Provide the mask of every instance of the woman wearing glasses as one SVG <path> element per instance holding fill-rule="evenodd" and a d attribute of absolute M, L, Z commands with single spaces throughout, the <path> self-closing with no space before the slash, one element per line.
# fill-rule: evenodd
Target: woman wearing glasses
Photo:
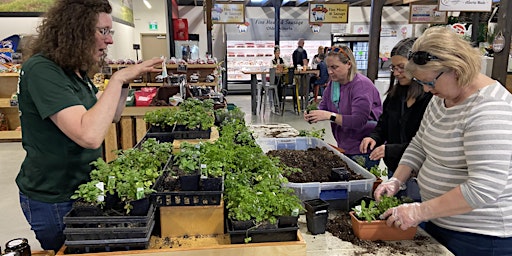
<path fill-rule="evenodd" d="M 89 71 L 95 73 L 101 61 L 106 54 L 107 46 L 113 43 L 112 34 L 112 8 L 107 0 L 58 0 L 46 15 L 38 29 L 39 34 L 32 48 L 34 53 L 24 64 L 20 73 L 18 98 L 22 131 L 22 142 L 26 155 L 16 180 L 20 193 L 20 202 L 22 210 L 43 249 L 58 251 L 65 242 L 63 216 L 71 209 L 72 203 L 70 197 L 79 185 L 89 180 L 90 163 L 102 155 L 101 145 L 112 122 L 120 98 L 122 85 L 137 77 L 144 72 L 159 72 L 153 66 L 161 62 L 158 58 L 125 68 L 113 74 L 105 90 L 101 95 L 87 75 Z"/>
<path fill-rule="evenodd" d="M 365 167 L 369 169 L 373 166 L 379 164 L 379 160 L 369 160 L 369 153 L 362 153 L 359 148 L 362 139 L 370 134 L 375 127 L 378 119 L 382 112 L 382 107 L 379 92 L 371 81 L 366 77 L 357 72 L 357 68 L 353 53 L 347 46 L 335 46 L 330 49 L 325 60 L 330 80 L 325 90 L 319 105 L 319 110 L 311 111 L 304 114 L 304 119 L 309 122 L 316 122 L 326 120 L 331 120 L 331 129 L 339 147 L 344 149 L 347 156 L 353 159 L 360 157 L 364 157 L 365 161 Z"/>
<path fill-rule="evenodd" d="M 423 91 L 423 86 L 413 81 L 411 75 L 404 70 L 407 63 L 407 57 L 416 38 L 406 38 L 397 43 L 391 51 L 391 61 L 390 70 L 392 74 L 390 81 L 390 86 L 386 93 L 387 96 L 383 104 L 383 112 L 379 119 L 378 124 L 370 135 L 362 140 L 360 147 L 361 153 L 366 153 L 370 150 L 374 150 L 370 153 L 370 159 L 374 160 L 383 159 L 388 169 L 388 177 L 391 178 L 399 162 L 402 155 L 409 143 L 416 133 L 418 129 L 427 105 L 432 97 L 432 93 L 427 93 Z"/>
<path fill-rule="evenodd" d="M 415 81 L 423 85 L 424 90 L 431 92 L 434 96 L 427 108 L 418 131 L 406 150 L 391 180 L 380 185 L 375 192 L 375 196 L 378 200 L 382 194 L 393 195 L 410 176 L 412 171 L 418 171 L 418 182 L 421 193 L 422 203 L 405 204 L 388 210 L 382 217 L 387 217 L 388 225 L 395 225 L 403 229 L 418 225 L 420 222 L 427 221 L 425 230 L 456 255 L 512 255 L 512 95 L 498 82 L 480 73 L 480 53 L 450 29 L 435 27 L 427 30 L 414 44 L 406 68 L 413 76 Z"/>

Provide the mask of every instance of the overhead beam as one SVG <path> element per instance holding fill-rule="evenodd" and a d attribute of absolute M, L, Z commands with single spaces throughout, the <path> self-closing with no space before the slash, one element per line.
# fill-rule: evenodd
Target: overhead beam
<path fill-rule="evenodd" d="M 292 1 L 290 0 L 284 0 L 281 2 L 281 6 L 283 6 Z"/>
<path fill-rule="evenodd" d="M 308 0 L 297 0 L 296 2 L 296 6 L 301 6 L 305 3 L 308 3 Z"/>

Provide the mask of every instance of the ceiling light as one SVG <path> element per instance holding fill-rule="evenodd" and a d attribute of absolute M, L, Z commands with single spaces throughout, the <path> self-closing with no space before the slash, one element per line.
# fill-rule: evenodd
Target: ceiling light
<path fill-rule="evenodd" d="M 143 2 L 148 9 L 151 9 L 152 7 L 150 3 L 149 4 L 148 0 L 143 0 Z"/>

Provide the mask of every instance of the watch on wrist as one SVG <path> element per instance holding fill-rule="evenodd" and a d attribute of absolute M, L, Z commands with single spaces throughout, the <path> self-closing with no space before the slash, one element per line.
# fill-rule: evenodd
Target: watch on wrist
<path fill-rule="evenodd" d="M 337 117 L 337 114 L 333 112 L 332 114 L 331 112 L 330 120 L 331 122 L 335 122 Z"/>

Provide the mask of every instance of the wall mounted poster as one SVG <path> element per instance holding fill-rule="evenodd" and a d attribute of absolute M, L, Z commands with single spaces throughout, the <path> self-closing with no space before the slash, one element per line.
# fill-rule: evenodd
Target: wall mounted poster
<path fill-rule="evenodd" d="M 447 23 L 448 17 L 446 12 L 438 11 L 438 5 L 426 5 L 410 4 L 410 10 L 409 23 L 412 24 L 424 23 L 433 24 L 443 24 Z"/>
<path fill-rule="evenodd" d="M 39 0 L 36 5 L 31 1 L 2 0 L 0 3 L 0 17 L 36 17 L 40 16 L 48 10 L 53 4 L 55 0 Z"/>
<path fill-rule="evenodd" d="M 348 16 L 349 4 L 337 4 L 315 3 L 309 3 L 309 24 L 328 23 L 348 23 Z"/>
<path fill-rule="evenodd" d="M 5 0 L 0 0 L 0 17 L 37 17 L 48 11 L 49 8 L 54 4 L 55 0 L 38 0 L 36 5 L 33 1 Z M 133 10 L 133 0 L 109 0 L 113 10 L 112 16 L 114 21 L 128 25 L 134 27 Z"/>
<path fill-rule="evenodd" d="M 481 12 L 490 12 L 492 9 L 492 0 L 439 0 L 439 11 L 460 11 Z"/>
<path fill-rule="evenodd" d="M 214 24 L 245 24 L 245 5 L 242 3 L 233 4 L 235 3 L 215 3 L 211 11 L 211 19 Z"/>

